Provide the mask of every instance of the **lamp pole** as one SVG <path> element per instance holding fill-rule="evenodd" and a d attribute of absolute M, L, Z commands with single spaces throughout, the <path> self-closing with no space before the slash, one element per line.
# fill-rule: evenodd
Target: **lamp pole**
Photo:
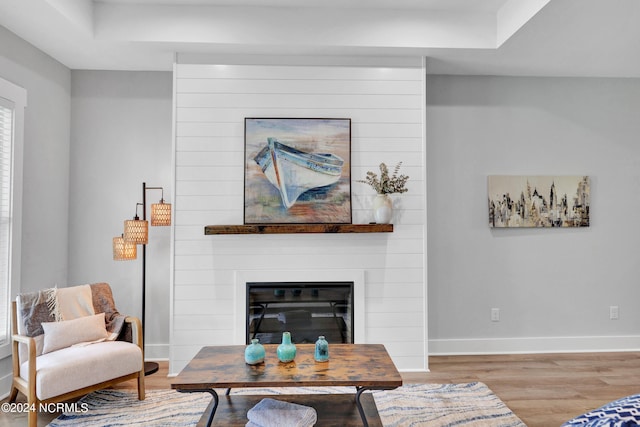
<path fill-rule="evenodd" d="M 146 308 L 146 244 L 142 244 L 142 319 L 143 341 L 146 345 L 146 330 L 145 326 Z M 142 184 L 142 195 L 143 215 L 142 219 L 146 221 L 146 191 L 154 189 L 162 189 L 162 187 L 147 187 L 145 181 Z M 145 375 L 150 375 L 158 371 L 159 367 L 159 363 L 148 361 L 144 361 L 145 371 Z"/>

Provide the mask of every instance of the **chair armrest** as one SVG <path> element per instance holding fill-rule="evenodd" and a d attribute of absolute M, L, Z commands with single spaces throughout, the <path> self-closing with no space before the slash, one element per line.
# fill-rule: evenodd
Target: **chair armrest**
<path fill-rule="evenodd" d="M 19 349 L 18 347 L 20 343 L 27 345 L 28 371 L 28 378 L 29 384 L 35 384 L 36 370 L 36 344 L 34 338 L 23 335 L 14 334 L 12 335 L 13 365 L 14 378 L 20 378 L 20 367 L 21 363 L 19 355 Z"/>
<path fill-rule="evenodd" d="M 34 353 L 35 355 L 35 342 L 34 338 L 26 336 L 26 335 L 13 334 L 11 339 L 15 342 L 18 342 L 26 344 L 30 349 L 33 345 Z"/>
<path fill-rule="evenodd" d="M 125 322 L 130 324 L 132 329 L 132 342 L 140 347 L 144 353 L 143 333 L 141 323 L 139 318 L 132 316 L 128 316 L 125 318 Z"/>

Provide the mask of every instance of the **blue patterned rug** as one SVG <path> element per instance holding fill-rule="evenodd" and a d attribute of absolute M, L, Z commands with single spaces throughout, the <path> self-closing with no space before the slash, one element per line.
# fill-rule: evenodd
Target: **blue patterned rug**
<path fill-rule="evenodd" d="M 581 415 L 563 423 L 561 427 L 634 427 L 640 425 L 640 394 L 635 394 L 611 402 L 598 408 Z"/>
<path fill-rule="evenodd" d="M 527 427 L 484 383 L 475 382 L 466 384 L 407 384 L 395 390 L 372 392 L 383 424 L 389 427 L 451 427 L 455 426 L 470 427 Z M 184 394 L 171 390 L 148 390 L 145 401 L 139 401 L 135 392 L 115 390 L 102 390 L 90 394 L 79 401 L 87 411 L 63 414 L 50 423 L 48 427 L 139 426 L 195 426 L 211 399 L 209 394 Z M 257 389 L 234 389 L 231 394 L 289 394 L 354 393 L 353 387 L 319 387 L 315 388 Z"/>

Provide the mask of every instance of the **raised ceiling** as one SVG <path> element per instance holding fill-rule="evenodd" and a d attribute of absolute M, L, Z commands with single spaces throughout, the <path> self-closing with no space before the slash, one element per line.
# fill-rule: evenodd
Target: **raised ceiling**
<path fill-rule="evenodd" d="M 171 70 L 176 53 L 234 55 L 271 55 L 426 56 L 428 73 L 629 77 L 640 77 L 640 58 L 636 47 L 640 41 L 640 2 L 632 0 L 324 0 L 320 2 L 306 0 L 1 0 L 0 5 L 0 24 L 72 69 L 137 70 Z"/>

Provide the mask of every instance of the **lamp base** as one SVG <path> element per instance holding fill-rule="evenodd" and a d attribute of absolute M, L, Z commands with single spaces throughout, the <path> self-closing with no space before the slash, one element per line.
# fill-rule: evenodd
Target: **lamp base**
<path fill-rule="evenodd" d="M 155 373 L 159 370 L 159 364 L 155 362 L 144 362 L 145 377 L 146 376 L 151 375 Z"/>

